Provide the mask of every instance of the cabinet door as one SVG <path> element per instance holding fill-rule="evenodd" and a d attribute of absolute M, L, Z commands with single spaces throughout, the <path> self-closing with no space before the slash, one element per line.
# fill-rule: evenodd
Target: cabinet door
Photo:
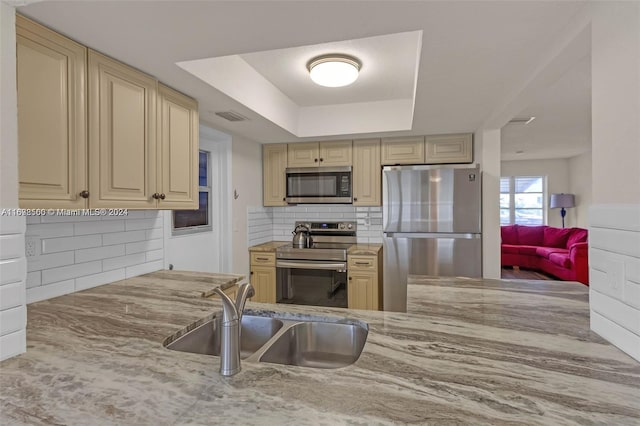
<path fill-rule="evenodd" d="M 157 206 L 162 209 L 198 209 L 198 151 L 199 147 L 198 128 L 198 106 L 196 101 L 166 86 L 158 84 L 158 130 L 157 137 L 159 149 L 158 154 L 158 185 L 157 192 L 161 195 Z"/>
<path fill-rule="evenodd" d="M 288 167 L 311 167 L 319 165 L 319 144 L 315 142 L 305 143 L 288 144 Z"/>
<path fill-rule="evenodd" d="M 381 206 L 381 176 L 380 153 L 380 139 L 374 139 L 372 140 L 362 140 L 353 142 L 354 161 L 353 162 L 353 206 Z"/>
<path fill-rule="evenodd" d="M 110 58 L 90 50 L 89 55 L 89 148 L 91 207 L 107 207 L 116 205 L 123 208 L 156 208 L 157 202 L 152 196 L 156 191 L 156 92 L 157 84 L 155 79 Z"/>
<path fill-rule="evenodd" d="M 255 296 L 251 298 L 252 301 L 266 303 L 276 303 L 276 267 L 256 266 L 251 265 L 250 282 L 254 288 L 255 292 Z"/>
<path fill-rule="evenodd" d="M 287 165 L 287 144 L 270 144 L 268 145 L 263 145 L 263 206 L 283 206 L 287 205 L 285 200 L 286 194 L 286 175 L 285 173 Z"/>
<path fill-rule="evenodd" d="M 424 148 L 424 137 L 407 137 L 403 138 L 386 138 L 382 139 L 382 165 L 407 164 L 423 164 L 425 159 Z"/>
<path fill-rule="evenodd" d="M 20 207 L 25 208 L 64 208 L 75 209 L 87 207 L 87 201 L 78 194 L 88 188 L 87 179 L 86 98 L 86 48 L 54 32 L 18 15 L 16 19 L 17 91 L 19 156 L 18 170 Z"/>
<path fill-rule="evenodd" d="M 348 287 L 348 305 L 349 309 L 359 309 L 376 310 L 378 309 L 377 278 L 375 273 L 354 271 L 349 270 Z"/>
<path fill-rule="evenodd" d="M 319 165 L 328 167 L 341 166 L 352 166 L 352 141 L 339 141 L 323 142 L 319 144 Z"/>
<path fill-rule="evenodd" d="M 446 135 L 426 136 L 425 139 L 426 152 L 425 157 L 425 162 L 429 164 L 450 163 L 471 163 L 473 160 L 473 134 L 456 134 Z"/>

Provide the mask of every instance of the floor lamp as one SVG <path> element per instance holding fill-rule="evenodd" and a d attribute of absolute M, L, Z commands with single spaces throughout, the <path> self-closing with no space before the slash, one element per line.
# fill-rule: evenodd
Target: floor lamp
<path fill-rule="evenodd" d="M 575 198 L 574 194 L 567 194 L 562 193 L 558 194 L 551 194 L 550 199 L 550 208 L 561 208 L 562 226 L 564 229 L 565 225 L 565 220 L 566 212 L 565 208 L 571 208 L 575 207 Z"/>

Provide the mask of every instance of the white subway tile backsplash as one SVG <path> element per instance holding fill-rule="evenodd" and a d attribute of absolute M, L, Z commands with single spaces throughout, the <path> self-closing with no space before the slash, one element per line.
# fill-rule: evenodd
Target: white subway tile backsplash
<path fill-rule="evenodd" d="M 163 239 L 157 239 L 155 240 L 148 240 L 139 242 L 129 243 L 126 244 L 126 254 L 130 254 L 142 252 L 163 249 Z"/>
<path fill-rule="evenodd" d="M 73 224 L 75 236 L 76 235 L 97 234 L 102 233 L 121 232 L 125 231 L 125 220 L 104 220 L 102 221 L 82 222 Z"/>
<path fill-rule="evenodd" d="M 0 216 L 0 235 L 19 234 L 24 234 L 26 227 L 26 218 L 23 216 Z"/>
<path fill-rule="evenodd" d="M 592 310 L 590 317 L 591 329 L 595 332 L 632 357 L 640 361 L 640 336 L 632 333 L 620 325 L 600 314 Z"/>
<path fill-rule="evenodd" d="M 598 313 L 606 317 L 617 324 L 640 336 L 640 310 L 637 309 L 611 297 L 604 295 L 591 288 L 589 297 L 590 303 L 593 304 L 593 311 Z"/>
<path fill-rule="evenodd" d="M 75 292 L 75 280 L 74 279 L 58 282 L 33 288 L 27 288 L 27 304 L 52 298 Z"/>
<path fill-rule="evenodd" d="M 65 252 L 61 252 L 27 258 L 27 272 L 42 270 L 73 264 L 75 259 L 73 251 L 69 251 Z"/>
<path fill-rule="evenodd" d="M 22 330 L 26 327 L 26 305 L 16 307 L 0 311 L 0 336 L 4 336 L 4 335 Z"/>
<path fill-rule="evenodd" d="M 102 272 L 102 261 L 94 261 L 55 268 L 47 269 L 42 272 L 42 281 L 43 285 L 48 284 L 92 274 Z"/>
<path fill-rule="evenodd" d="M 41 223 L 41 219 L 40 216 L 28 216 L 26 219 L 26 223 L 27 225 L 32 224 L 37 224 Z"/>
<path fill-rule="evenodd" d="M 157 261 L 149 262 L 133 266 L 127 267 L 125 273 L 127 278 L 129 278 L 156 271 L 163 269 L 164 265 L 162 260 Z"/>
<path fill-rule="evenodd" d="M 133 219 L 126 220 L 126 231 L 141 230 L 159 228 L 163 225 L 160 217 L 157 218 Z"/>
<path fill-rule="evenodd" d="M 102 270 L 105 271 L 132 266 L 137 264 L 144 263 L 146 259 L 145 253 L 138 253 L 134 254 L 128 255 L 112 258 L 102 260 Z"/>
<path fill-rule="evenodd" d="M 74 235 L 74 223 L 63 223 L 53 226 L 50 224 L 41 224 L 40 223 L 27 226 L 26 233 L 27 236 L 37 236 L 41 238 L 50 238 L 72 236 Z"/>
<path fill-rule="evenodd" d="M 122 268 L 97 274 L 90 275 L 78 278 L 75 281 L 75 291 L 79 291 L 110 283 L 121 280 L 125 279 L 125 270 L 126 269 Z"/>
<path fill-rule="evenodd" d="M 146 239 L 149 240 L 157 239 L 161 239 L 164 237 L 164 233 L 163 229 L 159 228 L 160 229 L 152 229 L 145 231 L 146 233 Z"/>
<path fill-rule="evenodd" d="M 10 309 L 21 306 L 25 304 L 25 293 L 24 286 L 23 282 L 13 282 L 15 283 L 0 286 L 0 311 Z"/>
<path fill-rule="evenodd" d="M 51 238 L 43 239 L 42 242 L 42 253 L 47 254 L 78 249 L 102 246 L 102 236 L 98 234 L 99 235 L 88 235 L 72 237 Z"/>
<path fill-rule="evenodd" d="M 26 284 L 27 288 L 30 288 L 39 286 L 42 284 L 41 271 L 33 271 L 35 272 L 31 272 L 27 273 L 26 280 Z"/>
<path fill-rule="evenodd" d="M 134 231 L 114 233 L 106 234 L 102 236 L 103 245 L 110 245 L 127 243 L 147 240 L 147 231 L 143 230 L 138 231 Z"/>
<path fill-rule="evenodd" d="M 103 246 L 94 248 L 82 249 L 75 251 L 75 262 L 78 263 L 87 262 L 91 261 L 116 257 L 125 255 L 125 244 L 115 245 Z"/>
<path fill-rule="evenodd" d="M 164 250 L 160 249 L 160 250 L 147 251 L 146 254 L 146 262 L 149 262 L 157 260 L 162 260 L 164 256 Z"/>
<path fill-rule="evenodd" d="M 3 336 L 0 336 L 0 361 L 10 358 L 24 352 L 26 347 L 26 335 L 25 328 L 16 332 L 7 334 Z"/>

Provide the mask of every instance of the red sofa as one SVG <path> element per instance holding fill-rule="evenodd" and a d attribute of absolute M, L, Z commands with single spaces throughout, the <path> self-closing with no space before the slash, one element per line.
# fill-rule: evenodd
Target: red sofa
<path fill-rule="evenodd" d="M 558 228 L 546 226 L 532 226 L 510 225 L 501 227 L 502 242 L 501 247 L 501 266 L 516 266 L 543 271 L 562 280 L 575 281 L 588 285 L 588 230 L 580 228 Z"/>

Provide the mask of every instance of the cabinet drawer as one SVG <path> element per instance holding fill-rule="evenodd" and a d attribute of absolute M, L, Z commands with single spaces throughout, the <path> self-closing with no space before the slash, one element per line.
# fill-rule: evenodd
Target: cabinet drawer
<path fill-rule="evenodd" d="M 251 252 L 251 265 L 275 266 L 275 253 L 263 252 Z"/>
<path fill-rule="evenodd" d="M 349 270 L 368 271 L 375 271 L 377 267 L 377 258 L 372 256 L 350 256 L 348 262 L 348 266 Z"/>

